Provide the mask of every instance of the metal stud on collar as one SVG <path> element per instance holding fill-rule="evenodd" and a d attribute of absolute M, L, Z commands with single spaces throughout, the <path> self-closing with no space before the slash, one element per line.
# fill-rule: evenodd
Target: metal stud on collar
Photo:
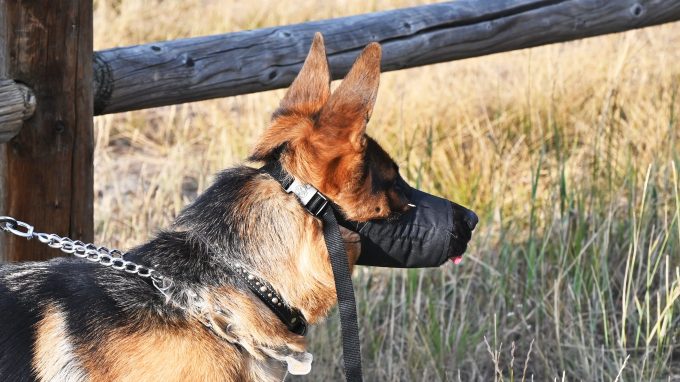
<path fill-rule="evenodd" d="M 296 311 L 295 309 L 289 308 L 284 305 L 282 297 L 278 295 L 272 286 L 261 280 L 253 274 L 249 272 L 241 265 L 236 265 L 233 269 L 242 279 L 256 296 L 262 300 L 291 330 L 303 336 L 306 331 L 306 321 L 300 312 Z M 297 332 L 298 328 L 302 331 Z"/>
<path fill-rule="evenodd" d="M 246 276 L 244 277 L 250 282 L 256 280 L 255 275 L 247 272 L 240 264 L 235 267 L 236 272 Z M 273 304 L 275 304 L 280 307 L 282 304 L 280 299 L 274 291 L 270 291 L 267 296 Z M 254 284 L 260 292 L 264 294 L 269 290 L 263 283 L 259 281 L 255 281 Z"/>

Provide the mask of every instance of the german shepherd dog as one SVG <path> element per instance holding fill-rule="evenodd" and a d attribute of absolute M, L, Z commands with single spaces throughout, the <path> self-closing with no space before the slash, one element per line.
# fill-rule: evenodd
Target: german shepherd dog
<path fill-rule="evenodd" d="M 305 211 L 295 195 L 286 193 L 275 179 L 253 167 L 242 165 L 223 171 L 209 188 L 180 213 L 172 227 L 127 253 L 125 259 L 152 268 L 176 281 L 172 289 L 163 292 L 146 279 L 76 258 L 57 258 L 52 261 L 1 265 L 0 270 L 0 381 L 280 381 L 287 375 L 286 363 L 306 363 L 305 337 L 290 330 L 236 275 L 236 264 L 262 280 L 266 280 L 288 306 L 296 308 L 311 325 L 320 322 L 336 303 L 335 286 L 320 220 Z M 380 73 L 381 47 L 375 42 L 364 49 L 339 87 L 331 94 L 329 69 L 322 36 L 317 33 L 301 70 L 272 117 L 271 123 L 249 158 L 253 162 L 280 161 L 283 168 L 298 179 L 311 184 L 337 204 L 348 220 L 387 219 L 410 209 L 406 195 L 395 185 L 400 176 L 396 163 L 364 130 L 376 100 Z M 342 228 L 350 268 L 360 254 L 360 240 L 356 233 Z M 464 251 L 471 234 L 470 229 L 455 239 Z"/>

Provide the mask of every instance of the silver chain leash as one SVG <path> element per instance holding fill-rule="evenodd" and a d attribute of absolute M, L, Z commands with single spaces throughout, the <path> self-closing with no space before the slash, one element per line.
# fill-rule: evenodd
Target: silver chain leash
<path fill-rule="evenodd" d="M 152 268 L 140 265 L 124 259 L 125 253 L 118 250 L 86 243 L 78 240 L 73 240 L 67 237 L 61 237 L 55 234 L 51 234 L 35 232 L 33 226 L 8 216 L 0 216 L 0 229 L 20 237 L 30 240 L 35 237 L 42 243 L 47 245 L 52 248 L 61 250 L 62 252 L 121 271 L 137 275 L 143 278 L 150 278 L 154 287 L 167 296 L 166 292 L 172 287 L 174 283 L 171 279 L 160 274 Z"/>
<path fill-rule="evenodd" d="M 186 292 L 190 301 L 181 302 L 172 298 L 173 288 L 175 284 L 173 280 L 159 273 L 155 269 L 137 264 L 124 259 L 126 254 L 119 250 L 85 243 L 81 241 L 59 236 L 55 234 L 51 234 L 35 232 L 33 226 L 8 216 L 0 216 L 0 229 L 28 240 L 35 238 L 52 248 L 60 250 L 65 253 L 121 271 L 151 279 L 153 285 L 166 299 L 166 303 L 171 302 L 184 311 L 189 310 L 191 306 L 198 306 L 200 312 L 202 303 L 195 292 L 191 291 Z M 213 328 L 212 320 L 205 311 L 198 321 L 215 333 L 219 337 L 223 336 Z"/>

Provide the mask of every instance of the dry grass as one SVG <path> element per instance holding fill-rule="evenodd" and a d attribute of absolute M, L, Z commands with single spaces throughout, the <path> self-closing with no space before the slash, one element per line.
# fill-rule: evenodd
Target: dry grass
<path fill-rule="evenodd" d="M 432 380 L 521 380 L 654 381 L 680 378 L 680 318 L 680 180 L 680 131 L 678 124 L 680 77 L 680 25 L 668 25 L 633 32 L 384 74 L 378 102 L 368 131 L 392 153 L 413 183 L 474 208 L 482 219 L 467 259 L 460 265 L 433 270 L 391 270 L 361 269 L 356 278 L 367 380 L 393 381 Z M 181 208 L 209 183 L 213 173 L 241 161 L 263 129 L 283 92 L 263 93 L 96 118 L 96 225 L 98 242 L 125 248 L 140 242 L 171 221 Z M 237 1 L 184 0 L 172 2 L 121 0 L 113 2 L 95 1 L 95 49 L 196 35 L 219 33 L 414 5 L 421 2 L 396 0 L 319 2 Z M 335 320 L 314 329 L 310 337 L 316 365 L 307 380 L 339 380 L 339 341 Z"/>

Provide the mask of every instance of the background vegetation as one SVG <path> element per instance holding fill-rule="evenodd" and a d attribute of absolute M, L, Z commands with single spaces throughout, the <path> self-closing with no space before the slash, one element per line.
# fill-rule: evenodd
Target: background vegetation
<path fill-rule="evenodd" d="M 367 381 L 463 380 L 522 380 L 651 381 L 680 379 L 680 194 L 680 130 L 678 126 L 680 78 L 680 25 L 674 24 L 632 32 L 384 74 L 369 131 L 395 157 L 413 184 L 476 209 L 482 219 L 463 264 L 430 270 L 359 269 L 356 278 Z M 209 184 L 215 171 L 242 162 L 266 124 L 284 91 L 262 93 L 96 118 L 96 241 L 125 249 L 145 240 L 159 228 L 168 225 L 184 205 Z M 181 1 L 95 0 L 95 49 L 161 40 L 250 29 L 421 4 L 415 0 L 294 1 L 185 0 Z M 312 375 L 302 380 L 340 380 L 340 349 L 337 323 L 334 318 L 311 331 L 310 348 L 316 357 Z"/>

